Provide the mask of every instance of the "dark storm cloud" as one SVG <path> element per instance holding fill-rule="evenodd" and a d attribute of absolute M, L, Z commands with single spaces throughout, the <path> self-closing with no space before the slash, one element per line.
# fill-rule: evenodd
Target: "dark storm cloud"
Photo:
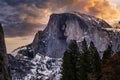
<path fill-rule="evenodd" d="M 6 37 L 11 37 L 22 36 L 26 36 L 31 35 L 36 31 L 38 31 L 38 29 L 41 29 L 46 26 L 44 25 L 46 24 L 42 23 L 44 18 L 45 17 L 47 13 L 44 10 L 48 8 L 50 4 L 51 5 L 52 6 L 51 7 L 55 7 L 50 10 L 54 10 L 57 9 L 56 6 L 61 6 L 56 4 L 62 4 L 62 2 L 61 1 L 51 0 L 2 0 L 3 4 L 6 3 L 8 4 L 2 5 L 1 4 L 0 10 L 3 10 L 1 11 L 0 11 L 1 15 L 0 17 L 4 16 L 3 20 L 1 21 L 3 24 L 3 25 L 5 32 Z M 51 4 L 55 4 L 53 5 L 52 5 Z"/>
<path fill-rule="evenodd" d="M 35 33 L 37 32 L 35 31 L 38 31 L 40 27 L 41 26 L 42 27 L 45 25 L 37 24 L 32 24 L 25 22 L 21 23 L 18 23 L 14 24 L 4 25 L 4 30 L 6 34 L 5 36 L 8 37 L 22 37 L 32 35 Z M 38 30 L 36 30 L 37 28 Z"/>
<path fill-rule="evenodd" d="M 118 9 L 107 0 L 0 0 L 3 3 L 0 3 L 4 5 L 0 5 L 0 18 L 2 18 L 4 16 L 3 20 L 0 19 L 0 21 L 4 23 L 4 28 L 6 36 L 9 37 L 23 36 L 32 35 L 33 33 L 34 32 L 38 30 L 39 27 L 39 29 L 43 28 L 44 25 L 42 24 L 47 24 L 47 19 L 51 13 L 54 13 L 74 11 L 84 12 L 88 14 L 96 16 L 102 18 L 106 20 L 112 20 L 108 18 L 110 18 L 117 20 L 116 18 L 118 18 L 118 14 L 120 14 L 120 10 Z"/>
<path fill-rule="evenodd" d="M 3 24 L 3 25 L 5 32 L 6 37 L 26 36 L 31 35 L 40 29 L 41 29 L 46 26 L 45 25 L 43 22 L 43 19 L 46 17 L 47 13 L 49 14 L 49 12 L 44 12 L 46 11 L 44 10 L 49 9 L 51 11 L 58 11 L 60 7 L 61 8 L 67 5 L 72 3 L 72 0 L 0 0 L 4 3 L 8 3 L 4 5 L 2 5 L 0 9 L 3 7 L 4 8 L 3 12 L 1 11 L 0 11 L 1 13 L 2 12 L 2 15 L 4 15 L 5 17 L 2 22 Z M 5 15 L 4 14 L 5 13 Z"/>
<path fill-rule="evenodd" d="M 35 7 L 44 8 L 47 6 L 46 3 L 51 1 L 53 0 L 4 0 L 7 4 L 13 6 L 17 6 L 21 4 L 27 4 L 28 6 L 32 6 L 30 5 L 35 4 L 37 6 Z"/>
<path fill-rule="evenodd" d="M 42 17 L 43 16 L 39 16 L 38 9 L 39 8 L 33 8 L 32 4 L 31 6 L 26 5 L 28 6 L 22 6 L 20 5 L 25 4 L 24 0 L 22 3 L 20 2 L 22 4 L 18 4 L 16 3 L 20 1 L 18 0 L 17 0 L 14 2 L 11 1 L 13 0 L 5 0 L 9 3 L 7 4 L 6 5 L 3 1 L 1 4 L 3 5 L 0 5 L 0 21 L 3 25 L 4 30 L 5 32 L 5 36 L 8 37 L 16 37 L 27 36 L 32 35 L 39 30 L 40 30 L 45 27 L 45 24 L 40 23 L 40 21 L 39 21 Z M 15 5 L 12 4 L 17 4 Z"/>
<path fill-rule="evenodd" d="M 17 6 L 23 4 L 25 4 L 31 7 L 33 4 L 37 7 L 40 8 L 47 8 L 51 7 L 54 8 L 58 8 L 66 6 L 71 5 L 74 0 L 4 0 L 4 2 L 5 2 L 9 5 L 13 6 Z"/>
<path fill-rule="evenodd" d="M 35 32 L 43 28 L 44 27 L 46 26 L 44 24 L 36 23 L 35 22 L 31 23 L 28 21 L 26 20 L 30 18 L 26 18 L 23 20 L 22 20 L 18 17 L 21 16 L 21 15 L 17 13 L 17 14 L 10 15 L 6 16 L 7 17 L 3 19 L 5 20 L 1 23 L 3 23 L 3 28 L 5 32 L 5 36 L 8 37 L 20 37 L 32 35 L 35 33 L 37 33 Z M 36 17 L 38 16 L 33 16 Z M 29 15 L 30 17 L 30 14 Z"/>

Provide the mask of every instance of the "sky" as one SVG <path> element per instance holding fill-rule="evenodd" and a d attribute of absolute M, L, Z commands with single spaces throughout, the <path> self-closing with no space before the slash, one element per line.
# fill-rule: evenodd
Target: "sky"
<path fill-rule="evenodd" d="M 102 19 L 106 20 L 109 24 L 113 25 L 119 22 L 120 20 L 120 0 L 0 0 L 0 23 L 2 23 L 5 34 L 5 37 L 7 48 L 8 53 L 11 53 L 10 52 L 18 47 L 29 44 L 30 43 L 33 41 L 35 33 L 40 30 L 44 30 L 49 20 L 49 16 L 53 13 L 57 13 L 70 12 L 76 11 L 79 12 L 84 13 L 95 16 Z"/>

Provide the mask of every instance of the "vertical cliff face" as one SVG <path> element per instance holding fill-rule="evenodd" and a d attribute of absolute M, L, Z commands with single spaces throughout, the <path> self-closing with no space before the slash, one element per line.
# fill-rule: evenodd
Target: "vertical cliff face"
<path fill-rule="evenodd" d="M 61 74 L 60 67 L 62 62 L 61 58 L 62 58 L 64 52 L 67 48 L 70 40 L 72 39 L 76 40 L 80 48 L 81 46 L 81 41 L 85 38 L 89 45 L 90 41 L 93 41 L 94 42 L 96 47 L 97 47 L 98 51 L 103 51 L 107 48 L 108 44 L 112 44 L 113 46 L 113 50 L 117 50 L 118 47 L 120 49 L 119 43 L 120 41 L 120 32 L 116 32 L 107 30 L 106 28 L 111 28 L 111 26 L 104 21 L 98 18 L 84 14 L 78 13 L 65 13 L 61 14 L 52 14 L 50 17 L 49 23 L 44 31 L 38 31 L 32 43 L 26 46 L 21 47 L 12 52 L 14 53 L 12 54 L 17 53 L 19 54 L 12 56 L 13 55 L 9 55 L 9 59 L 11 68 L 11 72 L 13 79 L 14 80 L 60 80 Z M 32 57 L 31 59 L 31 54 L 33 54 Z"/>
<path fill-rule="evenodd" d="M 99 51 L 103 51 L 107 48 L 108 44 L 112 43 L 114 51 L 115 50 L 116 50 L 118 46 L 118 41 L 119 43 L 120 39 L 118 36 L 120 35 L 120 33 L 116 34 L 116 32 L 106 30 L 106 28 L 111 28 L 111 26 L 103 20 L 89 15 L 78 13 L 64 13 L 60 14 L 51 14 L 49 22 L 46 28 L 43 32 L 38 32 L 35 37 L 34 42 L 33 40 L 32 47 L 33 51 L 37 54 L 38 53 L 52 57 L 62 57 L 64 52 L 68 46 L 70 40 L 73 39 L 77 41 L 79 45 L 80 43 L 81 45 L 81 41 L 85 38 L 89 44 L 90 41 L 92 41 L 96 44 L 95 45 Z"/>
<path fill-rule="evenodd" d="M 0 80 L 11 80 L 10 73 L 8 67 L 8 57 L 7 56 L 5 43 L 4 38 L 4 34 L 1 24 L 0 25 Z"/>

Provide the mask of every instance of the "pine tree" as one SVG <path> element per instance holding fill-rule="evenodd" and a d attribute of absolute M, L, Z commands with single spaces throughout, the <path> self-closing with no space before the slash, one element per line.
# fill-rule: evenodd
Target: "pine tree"
<path fill-rule="evenodd" d="M 86 70 L 84 71 L 89 72 L 91 71 L 90 65 L 91 67 L 90 62 L 90 58 L 91 54 L 90 56 L 90 51 L 89 51 L 87 43 L 85 39 L 82 41 L 82 58 L 84 62 L 83 65 L 84 66 Z"/>
<path fill-rule="evenodd" d="M 84 56 L 82 55 L 80 55 L 80 65 L 79 72 L 79 76 L 78 80 L 88 80 L 88 74 L 86 70 L 86 67 L 84 65 L 85 61 L 84 63 Z"/>
<path fill-rule="evenodd" d="M 94 75 L 97 80 L 100 76 L 101 74 L 101 60 L 98 52 L 96 47 L 95 46 L 93 42 L 90 42 L 90 47 L 89 48 L 91 55 L 91 66 L 92 72 Z"/>
<path fill-rule="evenodd" d="M 75 40 L 71 40 L 69 45 L 69 49 L 68 47 L 67 51 L 65 51 L 63 59 L 62 70 L 62 80 L 79 80 L 77 79 L 78 77 L 78 71 L 77 73 L 78 69 L 78 63 L 77 65 L 78 61 L 78 57 L 80 53 L 79 54 L 79 49 Z"/>
<path fill-rule="evenodd" d="M 107 62 L 106 61 L 112 56 L 113 53 L 111 44 L 110 46 L 109 44 L 106 50 L 105 49 L 102 60 L 103 64 Z"/>
<path fill-rule="evenodd" d="M 72 69 L 71 58 L 71 54 L 67 51 L 69 50 L 65 51 L 63 59 L 62 70 L 61 74 L 62 72 L 62 76 L 61 80 L 73 80 L 74 78 L 72 73 Z"/>
<path fill-rule="evenodd" d="M 86 40 L 84 39 L 82 42 L 82 51 L 80 57 L 81 58 L 77 61 L 79 61 L 79 67 L 80 65 L 79 69 L 79 73 L 78 71 L 79 75 L 79 79 L 77 80 L 88 80 L 88 74 L 90 71 L 90 54 Z"/>
<path fill-rule="evenodd" d="M 69 50 L 72 56 L 71 55 L 72 62 L 71 60 L 72 67 L 74 78 L 74 80 L 78 80 L 77 77 L 78 79 L 78 74 L 77 74 L 79 70 L 78 69 L 78 65 L 79 67 L 78 62 L 78 58 L 80 54 L 79 52 L 79 48 L 76 41 L 75 40 L 71 40 L 69 46 Z"/>

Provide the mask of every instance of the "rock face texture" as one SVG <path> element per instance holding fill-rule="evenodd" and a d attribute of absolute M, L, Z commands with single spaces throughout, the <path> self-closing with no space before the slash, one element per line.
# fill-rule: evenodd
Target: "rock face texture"
<path fill-rule="evenodd" d="M 60 68 L 62 61 L 60 58 L 51 58 L 47 56 L 39 55 L 41 54 L 36 54 L 36 55 L 33 59 L 29 59 L 29 58 L 23 55 L 19 54 L 15 57 L 11 55 L 9 55 L 9 59 L 11 68 L 12 80 L 60 80 L 61 75 Z"/>
<path fill-rule="evenodd" d="M 4 38 L 4 35 L 3 30 L 1 24 L 0 25 L 0 80 L 12 80 L 10 74 L 9 70 L 10 71 L 8 68 L 8 59 L 6 49 Z"/>
<path fill-rule="evenodd" d="M 118 46 L 118 42 L 120 41 L 120 34 L 119 32 L 115 32 L 106 30 L 106 28 L 111 28 L 111 26 L 107 23 L 101 19 L 90 16 L 85 14 L 77 13 L 64 13 L 60 14 L 51 14 L 49 22 L 45 30 L 42 33 L 41 31 L 37 33 L 33 42 L 31 45 L 31 47 L 34 53 L 38 53 L 52 57 L 62 58 L 64 52 L 68 46 L 69 41 L 72 39 L 76 40 L 80 46 L 80 42 L 85 38 L 89 44 L 90 41 L 92 41 L 96 44 L 95 45 L 100 52 L 105 50 L 110 42 L 113 46 L 113 49 L 116 50 Z"/>
<path fill-rule="evenodd" d="M 49 23 L 48 24 L 44 31 L 39 31 L 36 35 L 32 43 L 26 46 L 23 46 L 15 50 L 14 50 L 13 54 L 17 53 L 15 54 L 17 55 L 9 55 L 9 59 L 11 71 L 13 79 L 14 80 L 60 80 L 61 75 L 60 74 L 60 67 L 62 62 L 61 58 L 62 58 L 64 52 L 67 48 L 70 40 L 72 39 L 76 40 L 80 48 L 81 46 L 81 41 L 85 38 L 89 45 L 90 41 L 92 41 L 96 44 L 95 45 L 99 51 L 99 52 L 103 51 L 107 48 L 108 44 L 112 44 L 114 52 L 115 51 L 119 48 L 120 37 L 120 33 L 115 31 L 109 30 L 106 29 L 111 28 L 111 26 L 104 21 L 100 19 L 85 14 L 77 13 L 63 13 L 61 14 L 52 14 L 50 17 Z"/>

